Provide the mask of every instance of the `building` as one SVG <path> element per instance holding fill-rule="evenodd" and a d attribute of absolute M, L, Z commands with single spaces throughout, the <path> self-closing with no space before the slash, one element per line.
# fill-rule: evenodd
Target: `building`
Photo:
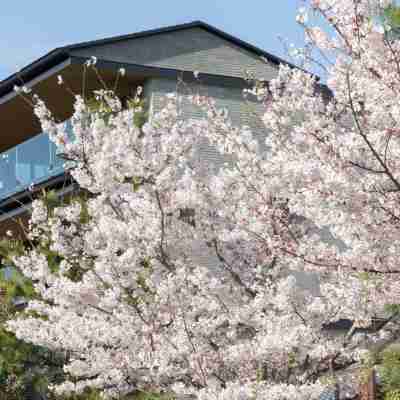
<path fill-rule="evenodd" d="M 25 85 L 47 102 L 57 119 L 61 121 L 67 120 L 72 114 L 73 97 L 57 84 L 57 77 L 61 74 L 64 80 L 75 93 L 82 93 L 83 66 L 90 57 L 97 57 L 96 66 L 105 82 L 111 86 L 119 69 L 124 67 L 126 74 L 119 84 L 118 95 L 125 96 L 132 94 L 138 85 L 143 86 L 150 116 L 161 107 L 160 99 L 167 93 L 177 91 L 177 81 L 185 83 L 179 90 L 200 92 L 215 98 L 218 105 L 228 109 L 234 123 L 249 125 L 260 135 L 265 134 L 262 122 L 253 115 L 261 113 L 261 105 L 244 100 L 242 93 L 247 84 L 244 78 L 247 70 L 256 77 L 268 80 L 275 76 L 282 60 L 256 47 L 200 21 L 106 39 L 80 43 L 55 49 L 24 68 L 19 72 L 0 82 L 0 125 L 2 129 L 0 135 L 0 238 L 9 229 L 18 231 L 17 219 L 27 220 L 32 196 L 28 189 L 32 183 L 37 188 L 55 188 L 61 194 L 73 191 L 73 183 L 63 166 L 64 162 L 57 154 L 56 147 L 41 130 L 40 126 L 30 107 L 14 90 L 15 85 Z M 94 71 L 88 70 L 85 80 L 85 92 L 89 93 L 100 86 L 99 80 Z M 205 143 L 200 152 L 205 161 L 218 164 L 219 160 L 216 152 Z M 184 109 L 184 116 L 196 117 L 197 110 L 187 103 Z M 197 80 L 194 71 L 200 72 Z"/>
<path fill-rule="evenodd" d="M 61 121 L 68 120 L 72 113 L 73 97 L 58 85 L 58 75 L 62 75 L 64 80 L 75 93 L 82 93 L 84 64 L 92 57 L 97 57 L 96 67 L 104 80 L 111 88 L 119 68 L 125 68 L 126 74 L 120 82 L 118 92 L 120 96 L 131 96 L 139 85 L 143 87 L 150 117 L 162 107 L 161 99 L 164 95 L 178 90 L 188 94 L 192 91 L 206 94 L 214 98 L 219 106 L 227 108 L 234 123 L 241 125 L 249 125 L 255 134 L 262 138 L 267 133 L 261 120 L 262 106 L 255 101 L 246 101 L 243 97 L 243 89 L 249 85 L 244 78 L 247 71 L 254 76 L 268 81 L 276 76 L 280 64 L 286 62 L 254 46 L 200 21 L 101 40 L 75 44 L 55 49 L 24 68 L 19 72 L 0 82 L 0 205 L 0 238 L 10 229 L 17 235 L 20 228 L 16 220 L 27 221 L 32 197 L 29 187 L 33 183 L 38 193 L 42 187 L 56 189 L 59 195 L 65 195 L 79 189 L 74 184 L 55 146 L 42 131 L 32 110 L 14 90 L 14 85 L 24 85 L 30 88 L 48 103 L 56 117 Z M 215 150 L 205 143 L 199 150 L 204 160 L 216 166 L 222 161 Z M 85 94 L 101 86 L 95 72 L 88 69 L 85 81 Z M 200 117 L 199 111 L 186 102 L 183 112 L 186 117 Z M 297 279 L 314 288 L 318 285 L 312 276 L 296 275 Z M 339 321 L 329 329 L 348 331 L 351 321 Z M 199 257 L 204 257 L 206 263 L 215 263 L 207 254 L 199 249 Z M 335 399 L 335 391 L 327 391 L 323 399 Z M 180 80 L 185 84 L 179 86 Z"/>

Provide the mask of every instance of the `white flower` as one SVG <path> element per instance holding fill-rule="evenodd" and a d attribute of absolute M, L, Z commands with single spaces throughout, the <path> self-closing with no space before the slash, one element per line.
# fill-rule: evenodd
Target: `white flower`
<path fill-rule="evenodd" d="M 97 62 L 97 57 L 93 56 L 91 56 L 90 59 L 85 62 L 86 67 L 88 67 L 95 66 Z"/>
<path fill-rule="evenodd" d="M 300 23 L 301 24 L 305 24 L 307 21 L 307 17 L 304 15 L 300 14 L 296 16 L 296 22 Z"/>
<path fill-rule="evenodd" d="M 309 28 L 307 32 L 310 38 L 320 49 L 324 49 L 325 50 L 329 49 L 333 46 L 332 45 L 328 36 L 321 28 L 317 27 L 311 27 L 313 28 Z"/>
<path fill-rule="evenodd" d="M 362 33 L 355 28 L 353 0 L 322 0 L 312 2 L 326 12 L 327 24 L 338 23 L 342 37 L 320 27 L 303 27 L 316 39 L 305 44 L 304 57 L 311 56 L 315 40 L 320 48 L 336 49 L 317 61 L 326 67 L 326 80 L 333 93 L 306 71 L 282 64 L 266 82 L 250 75 L 255 84 L 243 93 L 257 97 L 257 104 L 234 97 L 234 106 L 226 111 L 218 99 L 200 93 L 175 92 L 159 99 L 147 122 L 139 129 L 136 119 L 143 87 L 134 92 L 137 109 L 125 108 L 113 92 L 104 88 L 93 92 L 101 107 L 92 110 L 81 95 L 75 98 L 71 122 L 74 138 L 63 145 L 64 158 L 74 160 L 69 173 L 88 198 L 69 196 L 57 205 L 34 199 L 25 253 L 11 260 L 32 285 L 36 293 L 29 305 L 30 315 L 17 315 L 5 326 L 21 340 L 71 355 L 63 366 L 67 381 L 58 383 L 53 389 L 60 394 L 77 395 L 90 388 L 100 391 L 103 398 L 121 398 L 142 387 L 159 392 L 172 387 L 177 397 L 226 400 L 268 399 L 317 400 L 324 388 L 326 360 L 335 359 L 346 365 L 359 357 L 365 344 L 394 333 L 391 326 L 378 333 L 370 333 L 370 322 L 389 304 L 398 304 L 400 291 L 399 268 L 400 247 L 399 238 L 400 123 L 399 82 L 393 56 L 400 47 L 394 40 L 387 47 L 379 33 L 371 32 L 369 17 L 360 18 Z M 61 144 L 67 129 L 56 121 L 46 104 L 37 97 L 34 110 L 44 130 L 56 144 Z M 7 161 L 0 156 L 0 178 L 26 173 L 22 156 L 15 172 L 16 154 L 11 150 Z M 347 320 L 362 333 L 328 331 L 339 320 Z M 359 3 L 358 13 L 366 17 L 370 11 L 366 1 Z M 190 102 L 187 118 L 181 106 Z M 299 10 L 303 22 L 307 11 Z M 222 103 L 232 105 L 229 96 Z"/>
<path fill-rule="evenodd" d="M 300 7 L 298 11 L 298 13 L 296 17 L 296 21 L 301 24 L 303 24 L 307 23 L 308 19 L 308 15 L 307 11 L 305 7 Z"/>
<path fill-rule="evenodd" d="M 62 85 L 64 83 L 62 75 L 57 75 L 57 83 L 58 85 Z"/>

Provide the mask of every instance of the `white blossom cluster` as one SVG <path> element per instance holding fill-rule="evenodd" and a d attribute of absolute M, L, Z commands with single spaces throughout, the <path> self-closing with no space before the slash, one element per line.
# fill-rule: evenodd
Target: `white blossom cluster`
<path fill-rule="evenodd" d="M 72 120 L 75 142 L 65 142 L 65 130 L 55 123 L 45 104 L 38 99 L 35 110 L 44 128 L 76 164 L 71 173 L 81 187 L 90 194 L 85 211 L 82 204 L 74 201 L 51 212 L 41 200 L 34 201 L 29 238 L 38 245 L 13 261 L 33 281 L 39 298 L 29 303 L 28 314 L 7 324 L 18 338 L 69 354 L 65 369 L 68 379 L 53 389 L 58 393 L 80 393 L 87 387 L 100 389 L 106 398 L 118 398 L 137 389 L 214 400 L 306 400 L 317 399 L 325 388 L 326 377 L 360 360 L 363 351 L 354 329 L 366 328 L 385 305 L 399 303 L 400 164 L 400 42 L 389 41 L 370 24 L 370 0 L 313 0 L 309 5 L 313 12 L 320 12 L 336 34 L 313 28 L 311 36 L 320 49 L 338 52 L 328 80 L 332 93 L 305 72 L 282 66 L 277 77 L 269 82 L 261 97 L 265 105 L 264 122 L 270 133 L 266 139 L 266 154 L 248 127 L 233 127 L 225 110 L 219 110 L 210 98 L 195 95 L 190 100 L 205 111 L 203 120 L 186 120 L 178 112 L 179 97 L 168 96 L 165 107 L 140 129 L 133 124 L 135 110 L 122 108 L 120 101 L 107 90 L 96 94 L 112 112 L 105 118 L 101 111 L 92 112 L 83 99 L 77 96 Z M 229 161 L 212 175 L 206 173 L 196 150 L 205 138 Z M 291 270 L 318 272 L 320 287 L 315 295 L 297 285 Z M 342 336 L 332 335 L 327 326 L 343 319 L 353 320 L 353 327 Z M 42 245 L 48 246 L 61 259 L 58 269 L 50 268 L 47 257 L 39 252 Z M 206 267 L 199 256 L 199 248 L 216 261 L 213 268 Z M 322 228 L 329 226 L 330 240 L 321 239 Z M 306 24 L 305 8 L 300 22 Z"/>

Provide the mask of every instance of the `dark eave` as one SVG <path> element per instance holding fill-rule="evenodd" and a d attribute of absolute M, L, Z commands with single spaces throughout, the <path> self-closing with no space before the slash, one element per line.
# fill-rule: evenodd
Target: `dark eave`
<path fill-rule="evenodd" d="M 294 65 L 257 47 L 201 21 L 194 21 L 194 22 L 145 31 L 109 38 L 79 43 L 57 48 L 25 67 L 23 69 L 0 82 L 0 98 L 13 91 L 15 85 L 21 86 L 64 61 L 70 57 L 73 50 L 95 46 L 115 43 L 121 41 L 140 38 L 193 28 L 201 28 L 222 38 L 260 57 L 262 57 L 277 65 L 282 63 L 294 67 Z"/>
<path fill-rule="evenodd" d="M 30 216 L 32 204 L 32 200 L 41 196 L 43 190 L 55 190 L 59 198 L 68 197 L 80 191 L 77 185 L 72 179 L 68 171 L 58 175 L 36 185 L 34 191 L 25 190 L 0 202 L 0 239 L 6 237 L 6 231 L 12 231 L 15 238 L 27 239 L 26 238 L 25 228 L 27 227 Z"/>
<path fill-rule="evenodd" d="M 71 185 L 75 185 L 74 188 L 77 188 L 76 184 L 74 184 L 73 180 L 68 171 L 65 171 L 58 175 L 50 178 L 46 180 L 35 185 L 33 192 L 28 189 L 23 190 L 0 201 L 0 223 L 7 218 L 7 214 L 16 210 L 20 208 L 25 205 L 29 205 L 32 201 L 32 199 L 36 197 L 41 195 L 43 190 L 61 190 L 71 186 Z"/>
<path fill-rule="evenodd" d="M 102 71 L 112 71 L 115 73 L 122 68 L 125 69 L 127 76 L 138 76 L 143 79 L 153 77 L 151 78 L 181 79 L 185 82 L 199 82 L 211 85 L 224 86 L 224 85 L 245 88 L 249 87 L 249 83 L 242 78 L 238 77 L 214 74 L 206 73 L 201 73 L 198 78 L 194 76 L 193 71 L 185 70 L 180 70 L 173 68 L 154 66 L 107 60 L 98 58 L 96 61 L 96 67 Z M 69 60 L 71 65 L 82 65 L 88 61 L 86 57 L 70 56 Z"/>
<path fill-rule="evenodd" d="M 4 80 L 0 82 L 0 98 L 12 92 L 15 85 L 21 86 L 30 81 L 34 79 L 43 73 L 54 67 L 58 65 L 69 58 L 69 53 L 67 49 L 63 48 L 57 48 L 44 56 L 33 62 L 16 73 L 12 75 Z"/>

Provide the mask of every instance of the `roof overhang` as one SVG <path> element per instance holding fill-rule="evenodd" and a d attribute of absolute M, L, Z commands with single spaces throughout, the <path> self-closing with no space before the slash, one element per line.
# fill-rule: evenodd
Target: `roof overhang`
<path fill-rule="evenodd" d="M 30 104 L 31 94 L 37 94 L 48 106 L 56 120 L 63 121 L 71 116 L 73 111 L 74 94 L 88 94 L 97 89 L 102 88 L 103 82 L 110 88 L 114 87 L 117 75 L 115 71 L 119 66 L 107 66 L 103 63 L 97 67 L 101 78 L 101 82 L 95 71 L 84 66 L 86 59 L 69 57 L 61 63 L 42 73 L 30 81 L 26 81 L 22 84 L 33 91 L 28 95 L 17 93 L 14 90 L 3 95 L 0 99 L 0 153 L 40 133 L 41 129 L 40 124 L 34 113 L 32 104 Z M 130 89 L 144 78 L 139 69 L 130 70 L 124 78 L 120 79 L 116 93 L 121 96 L 128 95 Z M 64 84 L 58 85 L 58 75 L 62 75 Z"/>
<path fill-rule="evenodd" d="M 192 71 L 184 71 L 168 68 L 164 68 L 128 63 L 123 63 L 99 59 L 96 63 L 96 70 L 86 67 L 87 58 L 71 56 L 29 81 L 24 82 L 24 86 L 32 90 L 32 93 L 37 94 L 48 106 L 57 120 L 64 121 L 72 115 L 74 98 L 73 94 L 82 94 L 85 90 L 85 96 L 97 89 L 102 88 L 104 83 L 110 89 L 114 88 L 118 73 L 121 68 L 125 68 L 125 76 L 119 79 L 116 93 L 120 96 L 128 96 L 133 94 L 132 90 L 146 79 L 151 78 L 159 78 L 179 80 L 189 83 L 197 80 Z M 14 90 L 0 97 L 0 153 L 40 133 L 41 129 L 39 122 L 34 114 L 32 106 L 29 102 L 30 95 L 17 94 Z M 245 88 L 248 84 L 245 79 L 211 74 L 201 74 L 199 80 L 203 83 L 210 85 L 224 85 Z M 64 84 L 60 86 L 58 82 L 58 75 L 62 75 Z"/>

